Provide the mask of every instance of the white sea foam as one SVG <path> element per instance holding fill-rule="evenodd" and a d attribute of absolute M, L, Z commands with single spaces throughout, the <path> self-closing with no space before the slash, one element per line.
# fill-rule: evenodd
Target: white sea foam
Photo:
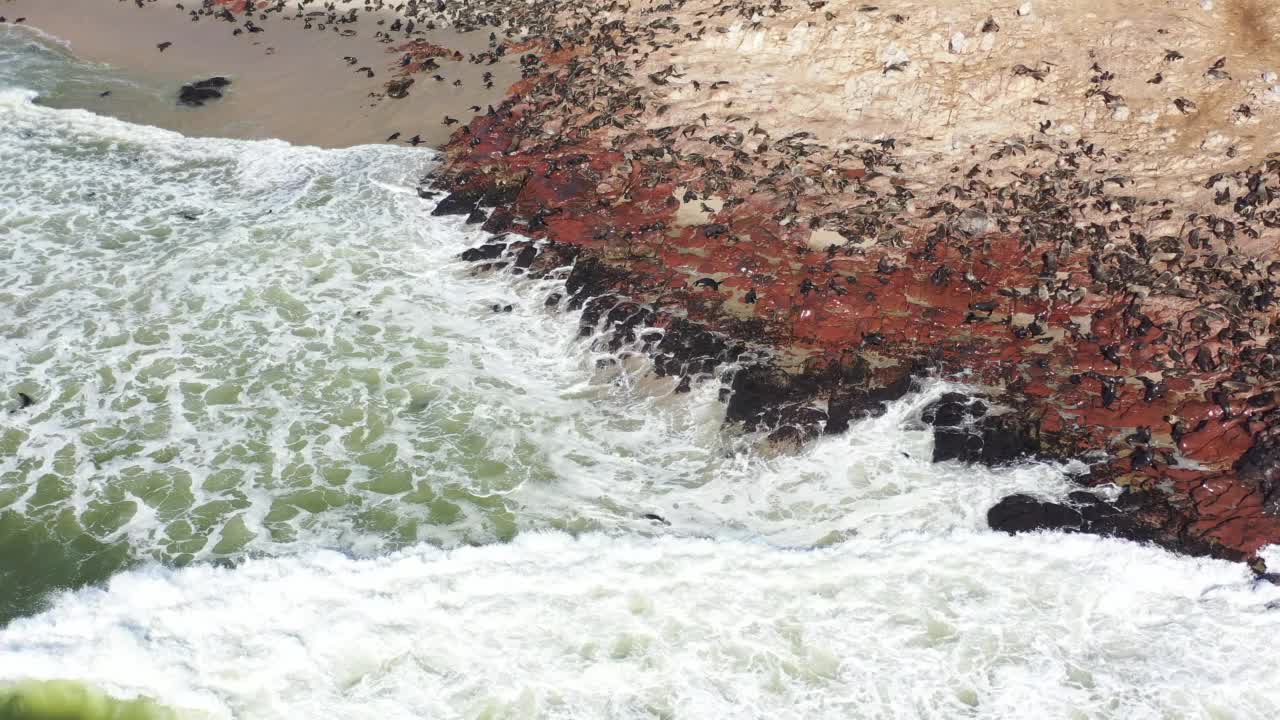
<path fill-rule="evenodd" d="M 1085 536 L 1008 536 L 961 531 L 902 535 L 890 542 L 851 540 L 828 550 L 790 551 L 739 541 L 525 533 L 512 543 L 447 552 L 424 546 L 380 559 L 354 560 L 332 552 L 250 562 L 237 569 L 145 570 L 116 576 L 107 588 L 64 595 L 49 612 L 0 630 L 0 676 L 87 679 L 122 695 L 142 694 L 221 718 L 893 718 L 897 717 L 1270 718 L 1280 712 L 1280 684 L 1272 635 L 1280 616 L 1280 587 L 1253 584 L 1241 565 L 1179 558 L 1150 548 Z"/>
<path fill-rule="evenodd" d="M 1059 470 L 1035 465 L 996 473 L 929 464 L 930 438 L 911 418 L 945 387 L 934 383 L 887 415 L 790 456 L 763 458 L 721 428 L 723 410 L 714 381 L 681 395 L 643 364 L 626 371 L 595 369 L 597 357 L 562 315 L 545 310 L 542 300 L 556 282 L 473 277 L 455 254 L 483 238 L 455 221 L 434 219 L 411 188 L 431 155 L 387 146 L 328 151 L 273 142 L 198 140 L 76 111 L 40 109 L 26 92 L 0 93 L 0 161 L 25 179 L 0 190 L 0 223 L 12 230 L 0 244 L 1 331 L 11 339 L 0 370 L 41 402 L 16 418 L 14 452 L 0 462 L 11 478 L 11 508 L 53 517 L 70 505 L 86 529 L 104 542 L 119 539 L 167 558 L 198 558 L 258 549 L 327 545 L 367 552 L 423 540 L 449 544 L 507 538 L 519 528 L 609 529 L 621 525 L 648 528 L 641 515 L 657 511 L 683 533 L 768 537 L 778 544 L 807 545 L 925 520 L 936 527 L 981 527 L 981 506 L 1015 490 L 1061 491 Z M 35 479 L 55 477 L 49 497 Z M 514 306 L 511 313 L 493 313 L 493 304 Z"/>
<path fill-rule="evenodd" d="M 754 453 L 752 441 L 723 430 L 715 382 L 681 395 L 645 367 L 597 368 L 598 353 L 542 301 L 557 281 L 473 275 L 455 254 L 483 237 L 457 222 L 431 218 L 411 187 L 432 156 L 389 146 L 326 151 L 271 142 L 194 140 L 81 112 L 39 108 L 24 91 L 0 91 L 0 167 L 21 182 L 0 182 L 0 388 L 20 387 L 38 402 L 0 427 L 0 508 L 132 547 L 138 555 L 176 561 L 253 553 L 293 553 L 227 568 L 150 566 L 115 576 L 106 587 L 59 594 L 46 611 L 0 629 L 0 680 L 74 678 L 222 718 L 373 717 L 503 718 L 1274 717 L 1280 710 L 1280 680 L 1269 632 L 1280 619 L 1280 590 L 1252 584 L 1243 566 L 1175 557 L 1155 549 L 1097 538 L 1048 535 L 1010 537 L 985 531 L 984 510 L 1010 491 L 1060 495 L 1067 487 L 1059 468 L 1032 464 L 998 471 L 929 462 L 932 440 L 915 416 L 947 386 L 931 382 L 878 417 L 791 454 Z M 659 512 L 669 527 L 641 519 Z"/>

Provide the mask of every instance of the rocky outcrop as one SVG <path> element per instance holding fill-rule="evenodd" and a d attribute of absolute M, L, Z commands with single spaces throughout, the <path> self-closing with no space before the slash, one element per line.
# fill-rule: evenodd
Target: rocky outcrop
<path fill-rule="evenodd" d="M 1034 457 L 1039 453 L 1038 427 L 1017 413 L 993 414 L 987 402 L 955 393 L 949 393 L 924 410 L 921 419 L 935 427 L 933 462 L 956 460 L 993 466 L 1007 464 Z"/>
<path fill-rule="evenodd" d="M 225 77 L 218 76 L 183 85 L 178 96 L 178 104 L 196 107 L 202 106 L 208 101 L 222 98 L 224 89 L 232 83 Z"/>
<path fill-rule="evenodd" d="M 1280 422 L 1275 249 L 1280 238 L 1280 156 L 1249 133 L 1268 106 L 1259 63 L 1280 54 L 1263 36 L 1248 53 L 1229 34 L 1248 1 L 1195 21 L 1221 24 L 1224 34 L 1193 34 L 1185 16 L 1200 8 L 1125 7 L 1134 23 L 1115 28 L 1037 8 L 1037 16 L 1068 34 L 1044 46 L 1057 48 L 1101 31 L 1155 57 L 1137 64 L 1101 52 L 1043 63 L 1014 61 L 1020 51 L 1008 38 L 1035 36 L 1028 23 L 972 32 L 992 52 L 982 62 L 952 45 L 971 77 L 1017 90 L 1006 115 L 1081 109 L 1070 130 L 1058 119 L 1024 125 L 959 114 L 962 134 L 938 115 L 964 86 L 939 84 L 926 96 L 899 96 L 891 102 L 916 102 L 909 128 L 868 124 L 816 104 L 761 107 L 771 91 L 722 57 L 776 53 L 782 41 L 794 63 L 817 62 L 815 27 L 867 12 L 867 35 L 842 34 L 841 57 L 877 57 L 873 72 L 848 67 L 842 102 L 881 102 L 872 85 L 906 75 L 934 84 L 917 69 L 944 61 L 903 49 L 925 40 L 909 31 L 908 14 L 828 2 L 826 9 L 688 4 L 626 9 L 565 8 L 538 24 L 539 38 L 515 47 L 526 75 L 507 101 L 456 132 L 435 183 L 449 192 L 436 210 L 465 214 L 491 231 L 544 240 L 575 264 L 568 302 L 582 305 L 592 333 L 600 322 L 670 330 L 650 345 L 660 371 L 690 383 L 730 357 L 739 366 L 727 395 L 729 419 L 788 441 L 841 430 L 905 391 L 920 373 L 965 379 L 982 397 L 949 397 L 926 413 L 937 431 L 936 459 L 1001 464 L 1029 457 L 1086 459 L 1092 468 L 1082 485 L 1118 484 L 1122 500 L 1053 505 L 1012 497 L 993 510 L 992 525 L 1010 530 L 1056 527 L 1149 540 L 1186 551 L 1241 558 L 1280 538 L 1273 437 Z M 1164 106 L 1147 84 L 1158 72 L 1165 90 L 1213 95 L 1216 115 Z M 993 18 L 1001 9 L 975 2 L 908 4 L 936 27 L 942 11 Z M 809 30 L 778 35 L 804 15 Z"/>

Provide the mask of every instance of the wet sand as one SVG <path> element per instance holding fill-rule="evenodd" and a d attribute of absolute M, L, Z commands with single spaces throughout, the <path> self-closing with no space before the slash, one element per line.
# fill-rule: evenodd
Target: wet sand
<path fill-rule="evenodd" d="M 263 32 L 244 32 L 244 15 L 233 23 L 202 15 L 196 22 L 187 13 L 199 0 L 188 0 L 186 12 L 173 0 L 162 0 L 144 5 L 116 0 L 0 0 L 0 14 L 55 37 L 75 56 L 121 69 L 133 82 L 126 85 L 104 82 L 102 88 L 73 89 L 49 104 L 80 107 L 126 120 L 172 129 L 188 135 L 253 139 L 278 138 L 297 144 L 337 147 L 382 142 L 398 131 L 404 140 L 418 134 L 427 146 L 440 146 L 459 125 L 444 126 L 445 115 L 467 122 L 475 113 L 468 107 L 497 104 L 520 73 L 513 56 L 491 66 L 440 58 L 440 70 L 417 74 L 406 98 L 384 97 L 387 81 L 394 79 L 403 53 L 394 50 L 410 39 L 424 40 L 466 54 L 488 49 L 488 33 L 439 30 L 391 33 L 395 41 L 387 43 L 374 35 L 387 29 L 394 17 L 365 13 L 357 23 L 307 29 L 302 21 L 279 15 L 251 18 Z M 182 84 L 220 75 L 233 80 L 224 97 L 197 108 L 178 105 L 177 96 Z M 493 87 L 486 90 L 481 76 L 493 72 Z M 364 7 L 347 0 L 337 7 Z M 368 66 L 375 77 L 356 70 Z M 158 43 L 173 43 L 161 53 Z M 343 58 L 356 57 L 354 65 Z"/>

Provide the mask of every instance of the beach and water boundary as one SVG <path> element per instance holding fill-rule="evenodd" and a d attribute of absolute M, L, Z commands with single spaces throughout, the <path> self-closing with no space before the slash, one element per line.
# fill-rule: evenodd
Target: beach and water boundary
<path fill-rule="evenodd" d="M 22 294 L 19 372 L 50 378 L 29 388 L 42 405 L 32 438 L 20 442 L 21 510 L 58 545 L 97 548 L 59 534 L 77 530 L 127 551 L 92 587 L 48 596 L 3 631 L 4 677 L 77 677 L 125 698 L 137 695 L 212 716 L 272 717 L 342 708 L 353 716 L 696 715 L 753 706 L 807 717 L 1080 709 L 1129 717 L 1159 708 L 1265 717 L 1274 695 L 1254 656 L 1275 594 L 1241 565 L 1188 559 L 1130 543 L 1050 534 L 1011 538 L 986 530 L 986 509 L 1009 492 L 1060 500 L 1074 487 L 1058 467 L 1028 463 L 1001 470 L 930 461 L 934 434 L 918 421 L 925 407 L 955 386 L 923 387 L 842 433 L 778 453 L 759 437 L 720 436 L 724 408 L 714 376 L 679 392 L 680 374 L 653 378 L 638 346 L 616 350 L 580 337 L 574 313 L 546 309 L 548 296 L 565 292 L 562 276 L 476 275 L 454 256 L 491 238 L 457 219 L 432 219 L 415 183 L 437 160 L 404 147 L 322 151 L 270 142 L 201 141 L 45 105 L 58 91 L 6 97 L 15 159 L 24 168 L 18 249 L 40 248 L 48 268 L 63 268 L 79 252 L 77 280 Z M 59 276 L 12 251 L 18 289 Z M 66 184 L 91 157 L 104 170 Z M 335 378 L 314 396 L 306 378 Z M 732 621 L 714 607 L 733 596 Z M 282 407 L 286 415 L 255 415 L 259 407 Z M 106 367 L 113 379 L 80 380 Z M 592 331 L 609 336 L 604 312 Z M 885 685 L 885 666 L 903 681 Z"/>

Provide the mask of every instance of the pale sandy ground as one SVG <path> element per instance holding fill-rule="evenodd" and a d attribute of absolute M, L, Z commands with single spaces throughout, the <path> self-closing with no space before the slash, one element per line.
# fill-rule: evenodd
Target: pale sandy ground
<path fill-rule="evenodd" d="M 475 114 L 467 107 L 497 104 L 520 73 L 513 57 L 491 66 L 440 60 L 443 83 L 432 80 L 433 73 L 419 74 L 406 99 L 372 98 L 369 93 L 382 93 L 401 55 L 388 49 L 402 43 L 406 33 L 398 32 L 394 44 L 383 44 L 375 37 L 377 17 L 369 15 L 354 24 L 307 30 L 301 22 L 276 15 L 254 20 L 265 32 L 232 35 L 236 25 L 204 16 L 196 23 L 171 0 L 162 0 L 142 6 L 117 0 L 0 0 L 0 14 L 58 37 L 78 57 L 116 67 L 137 83 L 133 88 L 103 85 L 113 93 L 101 99 L 95 91 L 60 101 L 131 121 L 172 129 L 188 135 L 242 138 L 280 138 L 293 143 L 335 147 L 381 142 L 397 131 L 406 139 L 418 133 L 428 145 L 441 145 L 458 126 L 447 127 L 441 123 L 445 114 L 465 122 Z M 217 75 L 227 76 L 234 82 L 224 97 L 199 108 L 180 107 L 175 101 L 181 84 Z M 467 53 L 488 49 L 488 32 L 461 33 L 446 30 L 415 32 L 414 37 Z M 480 76 L 487 70 L 494 73 L 494 88 L 485 90 Z M 371 79 L 354 69 L 369 65 L 376 75 Z M 337 31 L 354 28 L 356 36 L 343 38 Z M 156 47 L 164 41 L 174 44 L 162 53 Z M 355 56 L 359 62 L 353 67 L 342 57 Z M 196 7 L 200 0 L 187 0 L 187 8 Z M 337 3 L 340 8 L 351 6 L 350 0 Z M 451 85 L 456 78 L 463 81 L 461 88 Z"/>
<path fill-rule="evenodd" d="M 1011 137 L 1073 143 L 1083 137 L 1127 158 L 1124 169 L 1136 183 L 1132 191 L 1180 199 L 1190 181 L 1256 163 L 1280 145 L 1280 2 L 1272 0 L 928 0 L 788 2 L 779 13 L 760 2 L 755 17 L 740 18 L 735 4 L 714 0 L 690 0 L 675 13 L 684 32 L 706 25 L 701 39 L 658 51 L 634 71 L 636 77 L 671 66 L 678 72 L 663 89 L 671 110 L 653 124 L 696 123 L 703 112 L 715 123 L 737 113 L 750 117 L 739 129 L 756 122 L 775 135 L 802 130 L 837 148 L 849 141 L 894 137 L 906 176 L 922 179 L 918 170 L 983 161 Z M 1197 108 L 1184 115 L 1173 103 L 1177 97 L 1193 101 Z M 1222 57 L 1227 79 L 1205 74 Z M 1042 79 L 1013 72 L 1018 65 L 1044 72 Z M 1094 63 L 1113 76 L 1092 83 Z M 1105 89 L 1121 98 L 1108 103 L 1090 88 Z M 632 12 L 653 13 L 655 3 L 641 2 Z M 1178 50 L 1185 59 L 1168 62 L 1165 50 Z M 982 31 L 989 17 L 999 28 Z M 1248 104 L 1252 118 L 1237 110 Z M 1159 73 L 1163 82 L 1147 83 Z M 714 81 L 729 81 L 711 90 Z"/>

